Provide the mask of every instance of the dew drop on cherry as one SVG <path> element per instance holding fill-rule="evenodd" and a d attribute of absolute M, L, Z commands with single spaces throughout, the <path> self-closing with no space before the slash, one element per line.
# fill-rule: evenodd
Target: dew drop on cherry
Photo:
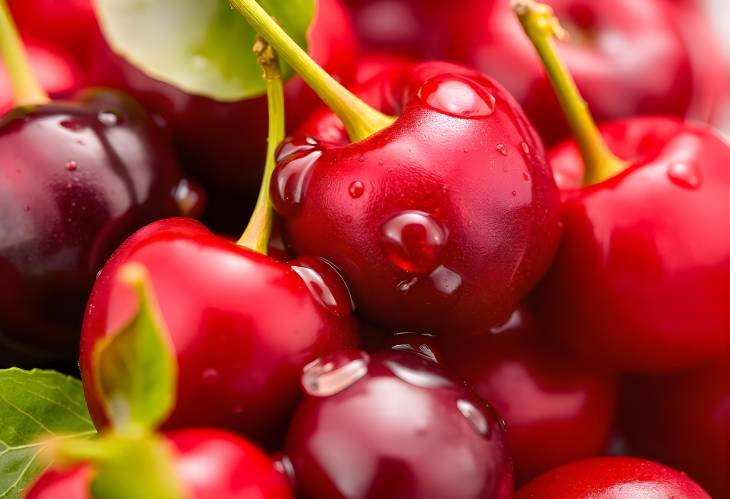
<path fill-rule="evenodd" d="M 432 361 L 420 355 L 408 352 L 395 358 L 388 358 L 383 361 L 383 365 L 402 381 L 421 388 L 437 388 L 454 386 L 454 383 L 446 377 L 441 375 L 433 370 Z"/>
<path fill-rule="evenodd" d="M 501 155 L 506 156 L 508 155 L 507 147 L 503 144 L 502 145 L 501 143 L 496 145 L 496 149 Z"/>
<path fill-rule="evenodd" d="M 355 181 L 350 184 L 348 191 L 350 195 L 354 200 L 362 196 L 364 192 L 364 184 L 359 181 Z"/>
<path fill-rule="evenodd" d="M 396 344 L 391 347 L 392 350 L 410 352 L 428 360 L 437 363 L 438 361 L 435 353 L 431 349 L 428 345 L 424 344 L 419 345 L 417 349 L 412 343 L 403 343 L 401 344 Z"/>
<path fill-rule="evenodd" d="M 296 153 L 309 152 L 318 147 L 319 143 L 314 138 L 308 137 L 299 137 L 295 138 L 287 138 L 279 147 L 276 158 L 277 162 L 283 161 L 289 156 Z"/>
<path fill-rule="evenodd" d="M 407 272 L 425 274 L 431 271 L 439 265 L 440 254 L 447 241 L 448 233 L 431 215 L 420 211 L 411 210 L 398 213 L 382 225 L 380 238 L 384 251 L 393 264 Z"/>
<path fill-rule="evenodd" d="M 452 296 L 456 296 L 460 292 L 462 284 L 462 279 L 461 275 L 441 265 L 429 275 L 429 277 L 436 290 L 445 295 Z"/>
<path fill-rule="evenodd" d="M 495 112 L 496 106 L 496 99 L 488 90 L 478 83 L 468 78 L 452 75 L 439 75 L 427 81 L 418 91 L 418 97 L 427 105 L 437 111 L 450 115 L 463 118 L 477 118 L 489 116 Z"/>
<path fill-rule="evenodd" d="M 529 173 L 525 172 L 523 172 L 522 175 L 523 179 L 525 182 L 529 182 L 530 181 L 530 177 Z"/>
<path fill-rule="evenodd" d="M 348 388 L 364 377 L 368 373 L 369 354 L 356 350 L 348 350 L 330 354 L 312 362 L 304 368 L 301 381 L 302 387 L 307 394 L 316 397 L 325 397 L 337 394 Z"/>
<path fill-rule="evenodd" d="M 278 211 L 284 215 L 293 213 L 302 201 L 311 172 L 317 161 L 322 155 L 322 151 L 314 150 L 306 152 L 295 153 L 288 156 L 281 162 L 275 173 L 275 177 L 272 183 L 272 199 Z"/>
<path fill-rule="evenodd" d="M 190 182 L 186 179 L 181 179 L 175 188 L 173 195 L 175 201 L 181 214 L 188 217 L 194 217 L 200 214 L 202 210 L 204 202 L 204 194 L 202 188 L 196 184 Z"/>
<path fill-rule="evenodd" d="M 530 147 L 525 141 L 521 142 L 520 146 L 522 150 L 525 155 L 530 154 L 531 150 Z"/>
<path fill-rule="evenodd" d="M 112 111 L 106 110 L 98 113 L 97 118 L 99 122 L 106 126 L 115 126 L 119 124 L 120 120 L 119 116 Z"/>
<path fill-rule="evenodd" d="M 398 289 L 402 292 L 406 292 L 410 290 L 419 280 L 418 276 L 413 278 L 401 281 L 398 285 Z"/>
<path fill-rule="evenodd" d="M 86 124 L 78 120 L 72 119 L 68 119 L 60 122 L 60 126 L 64 128 L 73 132 L 78 132 L 82 131 L 87 128 Z"/>
<path fill-rule="evenodd" d="M 291 268 L 302 279 L 308 290 L 318 303 L 335 316 L 340 317 L 345 317 L 352 313 L 353 307 L 352 299 L 339 273 L 327 263 L 317 258 L 304 257 L 291 262 Z"/>
<path fill-rule="evenodd" d="M 476 432 L 483 437 L 488 438 L 490 434 L 489 422 L 488 422 L 487 418 L 481 410 L 471 402 L 464 399 L 459 399 L 456 404 L 459 411 L 467 420 Z"/>
<path fill-rule="evenodd" d="M 68 161 L 65 166 L 66 166 L 66 170 L 67 170 L 70 172 L 75 172 L 78 168 L 78 166 L 76 162 L 74 161 Z"/>
<path fill-rule="evenodd" d="M 693 190 L 701 187 L 703 180 L 701 173 L 696 164 L 687 162 L 678 162 L 670 165 L 667 170 L 667 175 L 672 182 L 680 187 Z"/>

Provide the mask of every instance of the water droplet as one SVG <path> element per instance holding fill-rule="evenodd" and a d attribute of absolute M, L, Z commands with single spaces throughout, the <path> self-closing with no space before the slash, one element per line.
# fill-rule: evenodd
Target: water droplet
<path fill-rule="evenodd" d="M 522 150 L 525 155 L 530 154 L 531 150 L 529 145 L 525 142 L 523 140 L 520 145 Z"/>
<path fill-rule="evenodd" d="M 320 259 L 309 257 L 304 257 L 290 262 L 291 269 L 298 274 L 315 300 L 333 314 L 339 317 L 345 317 L 352 313 L 354 306 L 348 289 L 339 273 L 328 263 Z"/>
<path fill-rule="evenodd" d="M 349 185 L 349 193 L 352 198 L 358 198 L 362 196 L 364 192 L 364 186 L 362 182 L 359 181 L 355 181 Z"/>
<path fill-rule="evenodd" d="M 278 163 L 293 154 L 298 153 L 308 152 L 314 149 L 316 149 L 319 143 L 314 139 L 310 137 L 299 137 L 295 138 L 287 138 L 279 147 L 276 158 Z"/>
<path fill-rule="evenodd" d="M 457 407 L 459 411 L 468 421 L 474 430 L 480 435 L 484 437 L 488 437 L 490 432 L 489 423 L 483 412 L 470 401 L 463 399 L 457 399 Z"/>
<path fill-rule="evenodd" d="M 401 212 L 387 221 L 381 228 L 381 241 L 385 252 L 390 260 L 398 267 L 408 272 L 425 274 L 437 267 L 441 251 L 445 245 L 448 237 L 448 232 L 429 214 L 416 210 Z"/>
<path fill-rule="evenodd" d="M 426 343 L 419 344 L 417 348 L 413 343 L 400 343 L 392 346 L 391 349 L 398 351 L 405 351 L 413 353 L 422 357 L 430 361 L 438 363 L 438 360 L 435 354 L 432 350 Z"/>
<path fill-rule="evenodd" d="M 307 394 L 317 397 L 325 397 L 337 394 L 348 388 L 364 377 L 368 371 L 369 357 L 367 353 L 355 349 L 331 354 L 314 361 L 304 367 L 301 383 L 303 388 Z"/>
<path fill-rule="evenodd" d="M 173 196 L 177 205 L 181 215 L 189 217 L 197 215 L 203 204 L 203 193 L 199 186 L 192 184 L 186 179 L 182 179 L 178 183 L 173 193 Z"/>
<path fill-rule="evenodd" d="M 108 126 L 115 126 L 119 124 L 120 119 L 118 115 L 112 111 L 108 110 L 105 110 L 98 113 L 97 118 L 103 125 Z"/>
<path fill-rule="evenodd" d="M 283 454 L 273 455 L 274 463 L 274 468 L 280 473 L 285 476 L 290 484 L 295 484 L 295 472 L 293 464 L 288 456 Z"/>
<path fill-rule="evenodd" d="M 511 193 L 513 197 L 516 197 L 517 195 L 517 191 L 515 190 L 514 189 Z"/>
<path fill-rule="evenodd" d="M 398 289 L 402 292 L 406 292 L 410 290 L 418 281 L 418 277 L 413 277 L 412 279 L 406 280 L 403 281 L 398 284 Z"/>
<path fill-rule="evenodd" d="M 383 365 L 389 369 L 393 374 L 403 381 L 415 386 L 423 388 L 432 388 L 451 387 L 455 384 L 449 379 L 435 371 L 432 362 L 420 355 L 413 355 L 409 353 L 399 355 L 396 359 L 390 358 L 383 360 Z"/>
<path fill-rule="evenodd" d="M 523 172 L 522 175 L 524 181 L 528 182 L 530 181 L 530 177 L 529 173 L 525 172 Z"/>
<path fill-rule="evenodd" d="M 203 370 L 202 375 L 203 382 L 209 385 L 215 385 L 220 381 L 221 377 L 220 373 L 217 369 L 213 368 L 210 368 Z"/>
<path fill-rule="evenodd" d="M 86 124 L 78 120 L 72 119 L 68 119 L 60 122 L 60 126 L 64 128 L 74 132 L 78 132 L 82 131 L 87 128 Z"/>
<path fill-rule="evenodd" d="M 501 154 L 504 156 L 507 156 L 508 154 L 507 148 L 503 143 L 502 145 L 501 143 L 496 145 L 496 150 Z"/>
<path fill-rule="evenodd" d="M 73 172 L 77 170 L 78 166 L 76 162 L 74 161 L 68 161 L 65 166 L 66 166 L 66 168 L 69 172 Z"/>
<path fill-rule="evenodd" d="M 319 150 L 311 150 L 307 152 L 297 153 L 287 156 L 279 166 L 275 172 L 275 176 L 273 180 L 273 201 L 278 211 L 283 215 L 290 214 L 295 210 L 302 201 L 307 185 L 310 176 L 314 166 L 323 153 Z"/>
<path fill-rule="evenodd" d="M 442 265 L 441 265 L 428 276 L 430 278 L 436 290 L 446 295 L 456 295 L 461 290 L 462 278 L 459 274 Z"/>
<path fill-rule="evenodd" d="M 679 162 L 669 166 L 667 173 L 670 180 L 675 184 L 686 189 L 697 189 L 702 185 L 703 179 L 700 171 L 696 164 Z"/>
<path fill-rule="evenodd" d="M 480 84 L 468 78 L 454 75 L 439 75 L 429 80 L 419 89 L 418 96 L 426 104 L 437 111 L 458 117 L 467 118 L 485 117 L 494 113 L 496 105 L 496 99 L 489 91 Z"/>

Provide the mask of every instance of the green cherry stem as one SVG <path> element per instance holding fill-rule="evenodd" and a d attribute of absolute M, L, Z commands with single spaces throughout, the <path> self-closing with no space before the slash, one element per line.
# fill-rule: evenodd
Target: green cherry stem
<path fill-rule="evenodd" d="M 279 60 L 275 51 L 264 39 L 258 36 L 254 46 L 254 52 L 263 71 L 263 76 L 267 83 L 268 115 L 269 124 L 267 153 L 263 179 L 254 211 L 244 232 L 237 244 L 266 255 L 273 224 L 274 211 L 269 191 L 271 180 L 276 164 L 276 150 L 285 137 L 285 114 L 284 93 Z"/>
<path fill-rule="evenodd" d="M 335 113 L 343 122 L 352 141 L 360 141 L 385 128 L 392 124 L 394 118 L 381 113 L 364 102 L 353 94 L 324 70 L 300 47 L 296 43 L 255 0 L 230 0 L 230 4 L 239 11 L 251 26 L 274 47 L 283 60 L 288 63 Z"/>
<path fill-rule="evenodd" d="M 46 103 L 50 100 L 47 94 L 40 85 L 35 77 L 29 64 L 25 49 L 7 4 L 6 0 L 0 0 L 0 55 L 3 59 L 8 73 L 13 91 L 16 106 L 32 105 Z"/>
<path fill-rule="evenodd" d="M 578 89 L 574 79 L 559 56 L 553 38 L 563 39 L 568 35 L 561 26 L 551 7 L 533 0 L 512 0 L 512 7 L 519 19 L 525 32 L 535 47 L 542 61 L 580 148 L 585 168 L 583 184 L 588 185 L 599 183 L 618 174 L 626 168 L 626 164 L 612 153 L 602 137 L 589 110 Z"/>

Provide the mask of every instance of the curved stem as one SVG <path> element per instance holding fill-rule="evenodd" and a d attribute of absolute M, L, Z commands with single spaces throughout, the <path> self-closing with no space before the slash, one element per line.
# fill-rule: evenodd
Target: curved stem
<path fill-rule="evenodd" d="M 284 61 L 288 63 L 335 113 L 344 123 L 351 140 L 359 141 L 392 124 L 394 118 L 381 113 L 354 95 L 325 71 L 299 46 L 286 33 L 266 12 L 255 0 L 230 0 L 230 4 L 239 11 L 254 29 L 274 47 Z"/>
<path fill-rule="evenodd" d="M 35 77 L 29 64 L 23 43 L 19 35 L 6 1 L 0 0 L 0 54 L 4 61 L 10 80 L 13 91 L 16 106 L 39 104 L 49 102 L 49 97 L 40 85 Z"/>
<path fill-rule="evenodd" d="M 612 153 L 600 133 L 586 103 L 583 99 L 572 76 L 558 54 L 554 42 L 554 37 L 563 38 L 567 36 L 551 8 L 534 0 L 513 0 L 512 5 L 527 35 L 535 47 L 543 63 L 580 148 L 585 168 L 583 181 L 584 185 L 595 184 L 614 176 L 626 168 L 626 164 Z"/>
<path fill-rule="evenodd" d="M 274 211 L 269 191 L 272 175 L 276 165 L 276 150 L 285 137 L 285 110 L 283 86 L 280 69 L 279 60 L 273 49 L 266 41 L 259 37 L 254 46 L 258 62 L 263 70 L 263 76 L 267 83 L 267 89 L 269 124 L 267 153 L 264 174 L 256 205 L 247 227 L 237 244 L 247 247 L 262 254 L 267 254 L 269 241 L 273 224 Z"/>

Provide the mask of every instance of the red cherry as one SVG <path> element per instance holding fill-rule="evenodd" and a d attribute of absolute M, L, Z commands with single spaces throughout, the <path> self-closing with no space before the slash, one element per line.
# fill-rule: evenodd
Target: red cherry
<path fill-rule="evenodd" d="M 292 495 L 285 477 L 274 467 L 274 463 L 259 450 L 241 438 L 229 433 L 208 429 L 187 429 L 170 433 L 166 437 L 173 450 L 174 467 L 189 499 L 240 499 L 244 498 L 277 499 L 291 499 Z M 82 465 L 67 471 L 46 470 L 26 493 L 26 499 L 91 499 L 90 486 L 94 474 L 90 465 Z"/>
<path fill-rule="evenodd" d="M 216 213 L 212 217 L 225 219 L 234 213 L 237 220 L 241 220 L 241 208 L 248 206 L 247 199 L 241 196 L 242 191 L 249 194 L 255 193 L 260 183 L 266 148 L 266 127 L 257 125 L 267 121 L 267 102 L 265 96 L 233 103 L 224 103 L 198 96 L 189 95 L 174 87 L 149 77 L 120 57 L 115 55 L 100 36 L 96 41 L 92 62 L 92 81 L 121 88 L 131 93 L 149 109 L 163 116 L 173 130 L 187 170 L 201 179 L 207 186 L 222 191 L 222 195 L 234 192 L 239 204 L 234 210 L 223 206 L 224 213 Z M 348 82 L 354 75 L 355 43 L 350 20 L 340 0 L 321 0 L 309 32 L 309 52 L 327 71 Z M 287 121 L 290 127 L 295 127 L 319 102 L 316 96 L 297 76 L 286 83 L 286 98 Z"/>
<path fill-rule="evenodd" d="M 689 51 L 670 8 L 660 0 L 617 0 L 609 2 L 590 0 L 544 0 L 553 7 L 570 35 L 570 41 L 560 45 L 560 53 L 598 122 L 636 115 L 670 115 L 684 117 L 691 110 L 694 98 L 703 99 L 695 85 L 694 71 L 700 71 L 692 63 Z M 509 6 L 509 0 L 473 0 L 463 7 L 465 13 L 457 19 L 452 33 L 449 57 L 492 76 L 509 90 L 520 104 L 547 144 L 552 144 L 570 135 L 570 130 L 539 60 Z M 711 75 L 698 74 L 697 81 Z"/>
<path fill-rule="evenodd" d="M 504 448 L 502 429 L 492 411 L 430 360 L 407 352 L 387 352 L 371 357 L 364 352 L 350 351 L 330 355 L 308 366 L 301 380 L 307 395 L 297 411 L 287 436 L 286 451 L 299 493 L 305 497 L 330 498 L 489 498 L 499 499 L 512 497 L 511 467 Z"/>
<path fill-rule="evenodd" d="M 665 463 L 687 472 L 717 498 L 730 497 L 730 384 L 730 364 L 726 358 L 691 370 L 662 377 L 641 378 L 633 377 L 628 379 L 626 385 L 628 396 L 623 408 L 625 419 L 624 428 L 628 433 L 631 450 Z"/>
<path fill-rule="evenodd" d="M 703 489 L 684 474 L 654 462 L 624 457 L 609 457 L 588 459 L 559 467 L 541 476 L 518 490 L 515 499 L 584 499 L 588 498 L 619 499 L 652 497 L 661 498 L 711 499 Z"/>
<path fill-rule="evenodd" d="M 272 446 L 279 441 L 299 398 L 299 375 L 306 364 L 331 350 L 353 344 L 356 325 L 351 315 L 351 300 L 338 275 L 328 264 L 316 259 L 303 259 L 282 263 L 214 235 L 199 223 L 184 219 L 171 219 L 153 224 L 136 233 L 121 246 L 107 264 L 96 283 L 89 303 L 82 333 L 80 363 L 85 392 L 92 416 L 97 425 L 105 426 L 106 418 L 95 387 L 92 355 L 97 341 L 124 325 L 133 312 L 137 302 L 131 290 L 119 284 L 115 277 L 122 264 L 136 261 L 146 267 L 177 356 L 179 374 L 176 406 L 163 428 L 175 428 L 204 425 L 232 429 L 257 442 Z"/>
<path fill-rule="evenodd" d="M 77 354 L 79 329 L 85 304 L 96 274 L 117 245 L 138 228 L 156 219 L 181 213 L 175 194 L 181 180 L 175 156 L 166 138 L 140 106 L 130 99 L 114 92 L 95 91 L 82 94 L 76 102 L 61 102 L 18 108 L 0 119 L 0 178 L 0 232 L 4 235 L 0 253 L 0 275 L 10 292 L 0 294 L 0 342 L 4 350 L 19 351 L 38 362 L 42 359 L 73 359 Z"/>
<path fill-rule="evenodd" d="M 347 146 L 345 128 L 331 113 L 319 112 L 279 152 L 280 161 L 272 183 L 272 196 L 278 212 L 283 217 L 286 239 L 297 254 L 313 254 L 326 258 L 340 269 L 350 285 L 359 311 L 368 319 L 394 330 L 439 333 L 502 323 L 548 267 L 559 236 L 557 217 L 558 200 L 552 176 L 542 159 L 543 147 L 519 108 L 502 88 L 481 74 L 458 66 L 435 62 L 384 71 L 356 90 L 359 96 L 383 112 L 403 112 L 393 125 L 366 139 Z"/>
<path fill-rule="evenodd" d="M 68 97 L 81 87 L 84 77 L 76 63 L 68 54 L 46 44 L 29 38 L 25 43 L 26 50 L 31 67 L 36 75 L 41 86 L 54 98 L 61 98 Z M 14 98 L 8 75 L 4 69 L 0 69 L 0 114 L 4 114 L 14 107 Z"/>
<path fill-rule="evenodd" d="M 600 128 L 610 150 L 630 164 L 624 172 L 597 184 L 566 193 L 563 205 L 563 240 L 554 264 L 538 294 L 536 306 L 547 329 L 585 358 L 620 370 L 647 371 L 674 369 L 707 359 L 725 347 L 730 339 L 730 310 L 720 304 L 730 302 L 730 220 L 722 208 L 730 195 L 730 148 L 709 129 L 663 118 L 642 118 L 613 123 Z M 577 145 L 571 141 L 550 152 L 550 161 L 557 172 L 582 164 Z"/>
<path fill-rule="evenodd" d="M 71 53 L 75 56 L 77 61 L 87 61 L 90 43 L 98 28 L 91 0 L 7 0 L 21 33 L 30 35 Z"/>
<path fill-rule="evenodd" d="M 540 340 L 540 327 L 522 310 L 516 312 L 507 324 L 486 334 L 456 341 L 442 341 L 444 363 L 467 382 L 479 397 L 490 402 L 503 418 L 507 426 L 507 446 L 514 460 L 517 483 L 523 483 L 552 468 L 578 459 L 597 455 L 603 452 L 612 428 L 616 394 L 615 381 L 613 377 L 581 365 Z"/>

